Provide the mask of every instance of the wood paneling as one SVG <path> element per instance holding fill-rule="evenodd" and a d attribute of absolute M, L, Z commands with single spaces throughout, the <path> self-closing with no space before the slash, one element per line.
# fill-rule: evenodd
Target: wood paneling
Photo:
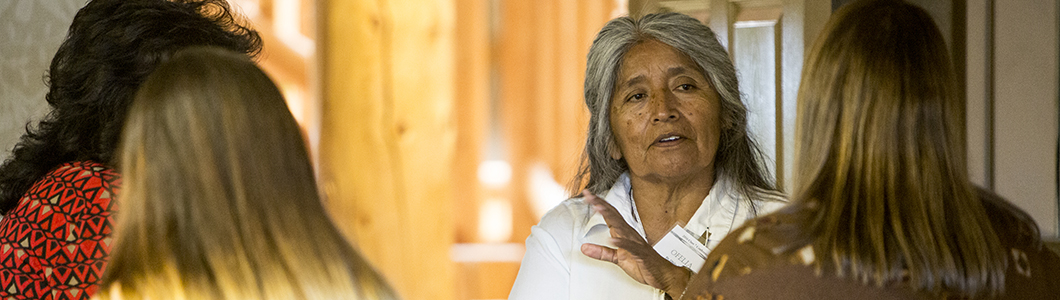
<path fill-rule="evenodd" d="M 493 49 L 497 53 L 496 70 L 498 86 L 497 98 L 494 102 L 498 106 L 500 122 L 491 126 L 500 126 L 506 146 L 507 152 L 504 156 L 510 163 L 513 171 L 510 187 L 513 192 L 509 194 L 513 205 L 513 221 L 512 240 L 521 241 L 529 234 L 529 227 L 537 222 L 531 212 L 526 194 L 527 186 L 527 171 L 535 157 L 537 145 L 534 124 L 538 114 L 543 113 L 535 106 L 535 75 L 538 66 L 536 53 L 546 50 L 535 47 L 541 27 L 536 10 L 540 1 L 505 1 L 500 5 L 499 14 L 499 27 Z"/>
<path fill-rule="evenodd" d="M 322 40 L 319 47 L 322 61 L 323 95 L 322 129 L 320 146 L 321 176 L 327 195 L 327 204 L 336 222 L 347 235 L 358 244 L 362 252 L 406 299 L 452 299 L 455 295 L 454 268 L 447 255 L 453 240 L 452 200 L 450 175 L 456 132 L 453 114 L 453 3 L 446 1 L 412 0 L 335 0 L 319 2 Z"/>
<path fill-rule="evenodd" d="M 539 218 L 530 199 L 529 172 L 532 166 L 541 164 L 548 168 L 559 183 L 564 184 L 574 175 L 585 138 L 588 116 L 582 96 L 582 89 L 586 54 L 596 33 L 610 18 L 609 14 L 614 8 L 614 0 L 570 1 L 566 0 L 519 1 L 457 0 L 455 79 L 458 133 L 456 162 L 453 167 L 456 239 L 460 243 L 485 243 L 478 235 L 478 211 L 486 197 L 502 197 L 512 204 L 512 234 L 508 241 L 522 244 Z M 519 267 L 518 262 L 508 261 L 461 262 L 457 267 L 458 299 L 489 299 L 506 298 Z M 476 178 L 477 166 L 487 158 L 506 160 L 512 167 L 512 181 L 505 187 L 482 187 Z M 499 144 L 487 147 L 490 142 Z"/>
<path fill-rule="evenodd" d="M 499 11 L 502 22 L 495 44 L 501 115 L 503 119 L 501 123 L 508 145 L 510 162 L 514 171 L 512 181 L 514 215 L 513 241 L 520 242 L 529 234 L 529 227 L 538 221 L 527 196 L 530 188 L 526 184 L 528 172 L 534 164 L 541 163 L 549 168 L 558 182 L 565 185 L 576 173 L 588 123 L 588 114 L 582 96 L 586 55 L 595 35 L 609 19 L 615 4 L 613 0 L 571 1 L 550 0 L 536 2 L 506 1 Z"/>
<path fill-rule="evenodd" d="M 453 264 L 448 256 L 452 242 L 478 243 L 478 211 L 485 197 L 503 196 L 512 202 L 513 218 L 511 242 L 522 242 L 539 219 L 529 204 L 527 178 L 530 166 L 543 162 L 562 184 L 575 174 L 588 120 L 581 95 L 586 53 L 597 31 L 604 25 L 614 7 L 613 0 L 572 1 L 412 0 L 336 0 L 317 2 L 320 13 L 320 51 L 323 89 L 322 128 L 320 147 L 322 181 L 328 196 L 328 205 L 340 226 L 407 299 L 474 299 L 506 297 L 518 269 L 518 263 L 484 261 Z M 477 178 L 477 167 L 487 156 L 507 160 L 513 168 L 512 180 L 507 187 L 482 188 Z M 490 131 L 497 132 L 503 153 L 486 153 Z"/>
<path fill-rule="evenodd" d="M 503 262 L 482 262 L 480 263 L 466 263 L 458 265 L 456 273 L 457 283 L 460 287 L 458 294 L 458 299 L 506 299 L 509 295 L 512 284 L 517 276 L 519 265 L 518 263 Z"/>
<path fill-rule="evenodd" d="M 472 243 L 477 241 L 478 215 L 478 208 L 483 199 L 483 192 L 478 180 L 477 171 L 479 165 L 482 161 L 490 117 L 489 105 L 491 84 L 490 73 L 492 55 L 490 49 L 490 9 L 489 0 L 459 0 L 456 4 L 456 32 L 454 76 L 457 130 L 456 151 L 460 154 L 455 156 L 452 170 L 455 230 L 455 243 Z"/>

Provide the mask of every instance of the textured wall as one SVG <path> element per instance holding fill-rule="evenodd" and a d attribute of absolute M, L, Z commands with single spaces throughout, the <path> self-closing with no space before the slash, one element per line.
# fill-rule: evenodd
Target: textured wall
<path fill-rule="evenodd" d="M 1060 16 L 1055 0 L 1035 0 L 1031 1 L 1020 1 L 1018 5 L 1003 1 L 996 1 L 994 9 L 994 47 L 993 52 L 994 84 L 993 115 L 994 121 L 993 158 L 995 191 L 1029 213 L 1037 222 L 1044 237 L 1060 237 L 1058 221 L 1057 153 L 1058 101 L 1060 94 L 1057 84 L 1060 79 L 1060 65 L 1057 21 Z"/>
<path fill-rule="evenodd" d="M 51 59 L 65 35 L 68 27 L 76 11 L 84 4 L 86 0 L 2 0 L 0 4 L 0 159 L 5 159 L 10 155 L 10 151 L 24 131 L 27 122 L 38 119 L 48 111 L 44 98 L 46 91 L 44 76 Z"/>

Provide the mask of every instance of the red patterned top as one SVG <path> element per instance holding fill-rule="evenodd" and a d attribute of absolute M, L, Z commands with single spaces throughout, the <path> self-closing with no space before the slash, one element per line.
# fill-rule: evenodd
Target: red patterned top
<path fill-rule="evenodd" d="M 33 185 L 20 200 L 18 206 L 8 212 L 0 222 L 0 299 L 89 299 L 99 288 L 98 283 L 106 267 L 111 248 L 111 233 L 114 213 L 118 205 L 112 197 L 120 191 L 121 179 L 116 171 L 96 162 L 83 161 L 63 164 L 47 174 Z"/>

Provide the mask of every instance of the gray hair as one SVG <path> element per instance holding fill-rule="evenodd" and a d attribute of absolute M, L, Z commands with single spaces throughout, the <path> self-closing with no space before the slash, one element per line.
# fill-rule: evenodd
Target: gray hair
<path fill-rule="evenodd" d="M 589 180 L 584 187 L 595 194 L 602 194 L 608 190 L 628 167 L 624 159 L 616 160 L 609 155 L 609 149 L 616 146 L 609 118 L 611 99 L 622 58 L 633 45 L 646 40 L 656 40 L 670 46 L 687 55 L 698 64 L 702 72 L 720 96 L 720 113 L 722 126 L 719 145 L 715 158 L 715 173 L 727 175 L 736 189 L 746 195 L 752 195 L 765 191 L 777 191 L 773 183 L 766 174 L 761 152 L 756 144 L 747 133 L 747 109 L 741 100 L 735 68 L 724 47 L 720 44 L 712 30 L 694 18 L 678 13 L 645 14 L 642 18 L 620 17 L 608 22 L 598 34 L 589 51 L 584 86 L 585 102 L 591 115 L 587 138 L 580 171 L 570 184 L 572 195 L 576 195 L 587 176 Z"/>

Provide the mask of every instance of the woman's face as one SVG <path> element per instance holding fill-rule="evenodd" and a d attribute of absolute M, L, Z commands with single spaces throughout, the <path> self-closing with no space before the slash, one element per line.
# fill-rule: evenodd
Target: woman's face
<path fill-rule="evenodd" d="M 633 46 L 623 58 L 612 96 L 610 110 L 610 123 L 619 150 L 610 152 L 613 159 L 625 158 L 633 176 L 650 180 L 671 181 L 682 181 L 698 175 L 713 175 L 715 154 L 719 143 L 720 131 L 719 111 L 720 105 L 719 96 L 695 62 L 688 56 L 672 47 L 655 40 L 648 40 Z"/>

